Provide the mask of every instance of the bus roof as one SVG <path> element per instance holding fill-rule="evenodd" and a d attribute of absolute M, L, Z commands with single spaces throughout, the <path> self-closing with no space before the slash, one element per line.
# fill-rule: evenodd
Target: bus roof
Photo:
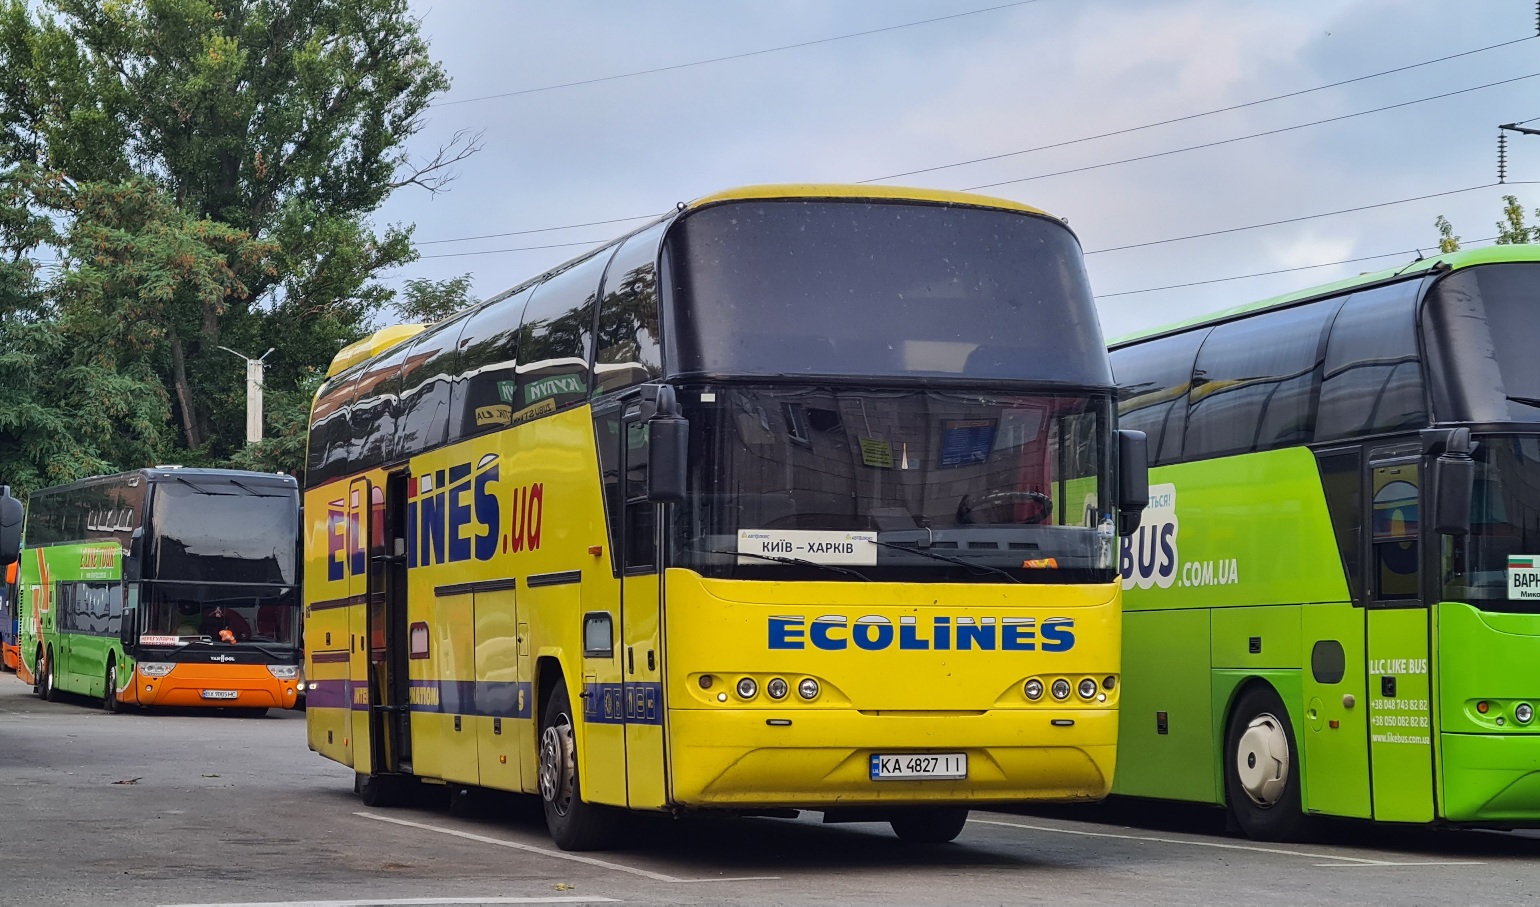
<path fill-rule="evenodd" d="M 1108 341 L 1109 347 L 1115 348 L 1142 340 L 1226 321 L 1237 317 L 1339 293 L 1346 290 L 1425 274 L 1435 270 L 1456 270 L 1477 265 L 1511 262 L 1540 262 L 1540 245 L 1506 244 L 1442 254 L 1418 260 L 1397 268 L 1367 273 L 1339 281 L 1281 295 L 1198 316 L 1171 324 L 1119 336 Z"/>
<path fill-rule="evenodd" d="M 954 191 L 904 187 L 854 184 L 765 184 L 735 188 L 703 197 L 687 204 L 683 210 L 691 210 L 713 204 L 729 201 L 768 199 L 816 199 L 917 201 L 1002 209 L 1049 216 L 1047 212 L 1015 201 Z"/>
<path fill-rule="evenodd" d="M 325 376 L 330 378 L 352 366 L 370 359 L 424 331 L 427 326 L 420 324 L 404 324 L 387 327 L 344 347 L 336 354 Z"/>

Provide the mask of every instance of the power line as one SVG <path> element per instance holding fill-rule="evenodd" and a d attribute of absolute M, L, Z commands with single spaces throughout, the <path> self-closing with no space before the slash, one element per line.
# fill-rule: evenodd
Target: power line
<path fill-rule="evenodd" d="M 1123 159 L 1026 177 L 1000 181 L 969 187 L 962 191 L 974 191 L 1104 168 L 1129 163 L 1153 159 L 1191 151 L 1221 146 L 1251 139 L 1280 134 L 1305 128 L 1349 119 L 1451 97 L 1540 77 L 1540 72 L 1526 75 L 1367 110 L 1231 138 Z"/>
<path fill-rule="evenodd" d="M 1398 258 L 1413 254 L 1421 254 L 1421 249 L 1409 249 L 1395 252 L 1363 257 L 1248 274 L 1156 287 L 1102 294 L 1096 296 L 1097 300 L 1129 295 L 1200 286 L 1316 269 L 1347 264 L 1352 264 L 1389 258 Z M 1493 241 L 1498 237 L 1490 237 L 1462 244 L 1462 248 L 1466 245 L 1478 244 Z"/>
<path fill-rule="evenodd" d="M 1251 107 L 1369 80 L 1533 40 L 1536 36 L 1527 37 L 1349 79 L 1229 106 L 1146 124 L 1020 150 L 991 155 L 958 162 L 917 169 L 859 181 L 863 183 L 878 182 L 1013 157 L 1141 131 Z"/>
<path fill-rule="evenodd" d="M 1331 123 L 1450 97 L 1539 77 L 1540 73 L 1531 74 L 1390 105 L 1372 109 L 1231 138 L 1144 155 L 1031 176 L 970 187 L 962 191 L 974 191 L 1022 182 L 1032 181 L 1158 158 L 1196 150 L 1200 150 L 1288 132 L 1319 125 Z M 437 244 L 516 235 L 527 235 L 562 230 L 577 227 L 632 221 L 657 216 L 656 214 L 649 214 L 556 227 L 538 228 L 507 233 L 468 237 L 450 238 L 420 242 L 419 245 Z M 1012 153 L 1019 154 L 1095 139 L 1103 136 L 1095 136 L 1084 139 L 1079 139 Z M 930 169 L 935 170 L 1003 157 L 1011 155 L 998 155 L 993 158 L 982 158 L 953 165 L 938 166 Z M 1114 135 L 1150 127 L 1144 125 L 1104 135 Z M 524 251 L 524 249 L 512 249 L 510 250 L 492 250 L 487 253 L 457 253 L 460 254 L 489 254 L 496 251 Z M 879 177 L 878 179 L 889 179 L 894 177 Z M 442 256 L 422 256 L 425 258 Z M 1194 117 L 1208 114 L 1195 114 Z M 863 180 L 869 183 L 875 180 Z M 914 173 L 927 171 L 911 171 Z"/>
<path fill-rule="evenodd" d="M 417 245 L 437 244 L 516 236 L 593 226 L 620 223 L 648 218 L 661 216 L 661 213 L 622 218 L 617 218 L 569 225 L 473 236 L 423 241 L 418 242 Z"/>
<path fill-rule="evenodd" d="M 707 59 L 637 71 L 457 100 L 440 101 L 429 106 L 440 107 L 531 94 L 677 70 L 807 47 L 977 15 L 1035 3 L 1041 0 L 1017 0 L 1012 2 L 986 8 L 830 37 Z"/>
<path fill-rule="evenodd" d="M 446 253 L 419 256 L 420 259 L 432 259 L 484 255 L 581 246 L 597 246 L 608 240 L 601 239 L 593 241 L 563 243 L 502 249 Z"/>
<path fill-rule="evenodd" d="M 1501 185 L 1535 185 L 1539 180 L 1503 184 L 1493 183 L 1384 202 L 1255 224 L 1117 246 L 1084 252 L 1086 256 L 1165 244 L 1299 222 L 1326 217 L 1381 208 L 1497 187 Z"/>

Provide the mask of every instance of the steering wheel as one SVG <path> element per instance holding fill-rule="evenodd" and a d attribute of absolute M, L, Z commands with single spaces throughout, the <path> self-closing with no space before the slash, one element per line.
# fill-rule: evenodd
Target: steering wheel
<path fill-rule="evenodd" d="M 982 496 L 976 503 L 971 500 L 971 496 L 966 494 L 959 500 L 956 516 L 958 524 L 969 524 L 973 522 L 972 514 L 975 509 L 987 509 L 1003 504 L 1012 504 L 1023 501 L 1030 502 L 1037 505 L 1039 511 L 1019 522 L 1029 524 L 1040 524 L 1051 516 L 1053 508 L 1052 498 L 1046 494 L 1034 491 L 995 491 Z"/>

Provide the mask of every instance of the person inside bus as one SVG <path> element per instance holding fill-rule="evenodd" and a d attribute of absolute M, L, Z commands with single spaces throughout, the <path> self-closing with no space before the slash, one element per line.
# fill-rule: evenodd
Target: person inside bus
<path fill-rule="evenodd" d="M 206 612 L 200 628 L 202 635 L 213 637 L 223 642 L 232 643 L 251 638 L 251 628 L 246 619 L 233 609 L 217 605 Z"/>
<path fill-rule="evenodd" d="M 201 610 L 197 602 L 184 600 L 177 603 L 177 609 L 179 616 L 178 624 L 175 632 L 177 636 L 197 636 L 202 635 L 202 628 Z"/>

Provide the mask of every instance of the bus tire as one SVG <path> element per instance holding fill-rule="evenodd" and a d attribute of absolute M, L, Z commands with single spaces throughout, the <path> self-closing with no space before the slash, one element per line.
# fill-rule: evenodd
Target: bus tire
<path fill-rule="evenodd" d="M 907 843 L 922 844 L 941 844 L 953 841 L 962 831 L 969 815 L 969 809 L 961 807 L 920 807 L 894 814 L 889 824 L 899 839 Z"/>
<path fill-rule="evenodd" d="M 42 687 L 41 694 L 44 701 L 56 702 L 60 699 L 55 670 L 55 657 L 51 647 L 46 653 L 42 674 Z"/>
<path fill-rule="evenodd" d="M 117 693 L 117 667 L 114 659 L 109 658 L 106 670 L 103 697 L 103 709 L 110 713 L 116 713 L 121 711 L 121 707 Z"/>
<path fill-rule="evenodd" d="M 1245 690 L 1238 699 L 1232 712 L 1226 735 L 1225 762 L 1225 783 L 1227 802 L 1242 831 L 1252 839 L 1266 841 L 1288 841 L 1300 839 L 1307 830 L 1307 819 L 1301 806 L 1298 748 L 1286 708 L 1274 690 L 1266 685 L 1253 685 Z"/>
<path fill-rule="evenodd" d="M 365 805 L 371 808 L 390 808 L 405 805 L 411 792 L 408 778 L 398 775 L 370 775 L 358 774 L 355 779 L 355 791 L 360 797 Z"/>
<path fill-rule="evenodd" d="M 572 851 L 607 849 L 614 844 L 619 831 L 620 817 L 617 811 L 582 801 L 571 704 L 564 681 L 559 678 L 548 697 L 541 718 L 541 731 L 537 758 L 539 785 L 546 823 L 551 837 L 562 850 Z"/>

